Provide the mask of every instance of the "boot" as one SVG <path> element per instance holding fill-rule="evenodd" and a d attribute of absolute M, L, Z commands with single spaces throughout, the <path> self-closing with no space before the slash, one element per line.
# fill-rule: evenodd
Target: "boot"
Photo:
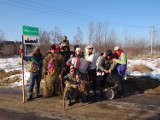
<path fill-rule="evenodd" d="M 81 104 L 82 103 L 86 102 L 86 96 L 81 94 L 78 98 L 78 100 Z"/>
<path fill-rule="evenodd" d="M 27 100 L 28 101 L 32 100 L 32 98 L 33 100 L 32 95 L 28 95 Z"/>
<path fill-rule="evenodd" d="M 103 90 L 100 90 L 100 97 L 102 98 L 104 93 Z"/>
<path fill-rule="evenodd" d="M 71 100 L 66 100 L 66 106 L 70 106 L 71 104 Z"/>
<path fill-rule="evenodd" d="M 100 97 L 102 98 L 104 94 L 103 87 L 100 87 Z"/>
<path fill-rule="evenodd" d="M 94 91 L 94 96 L 97 96 L 97 94 L 95 90 Z"/>
<path fill-rule="evenodd" d="M 40 97 L 39 92 L 36 92 L 36 97 L 39 98 Z"/>
<path fill-rule="evenodd" d="M 84 94 L 88 97 L 90 96 L 90 92 L 88 91 Z"/>

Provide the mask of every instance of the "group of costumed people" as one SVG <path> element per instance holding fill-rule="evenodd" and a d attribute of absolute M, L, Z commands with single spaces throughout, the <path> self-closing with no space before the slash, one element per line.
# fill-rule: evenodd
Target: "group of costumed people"
<path fill-rule="evenodd" d="M 125 54 L 118 46 L 114 47 L 114 53 L 108 48 L 102 55 L 96 51 L 93 45 L 87 45 L 83 52 L 79 45 L 74 45 L 74 51 L 70 52 L 69 40 L 67 40 L 67 36 L 64 36 L 60 45 L 58 46 L 54 44 L 50 46 L 50 51 L 43 56 L 41 52 L 39 47 L 35 47 L 35 48 L 31 56 L 21 56 L 29 63 L 29 67 L 30 76 L 27 97 L 28 102 L 33 99 L 33 89 L 35 84 L 36 92 L 36 97 L 41 97 L 39 96 L 40 90 L 40 84 L 42 77 L 44 81 L 43 94 L 44 98 L 50 97 L 58 95 L 64 95 L 65 100 L 68 106 L 71 106 L 72 100 L 76 100 L 80 102 L 86 102 L 86 97 L 90 95 L 92 89 L 94 95 L 97 96 L 97 78 L 101 78 L 100 85 L 99 84 L 100 90 L 100 94 L 103 96 L 106 85 L 110 87 L 114 87 L 118 94 L 121 92 L 123 87 L 122 84 L 122 80 L 124 76 L 127 66 L 127 58 Z M 21 49 L 20 52 L 22 55 L 23 51 Z"/>

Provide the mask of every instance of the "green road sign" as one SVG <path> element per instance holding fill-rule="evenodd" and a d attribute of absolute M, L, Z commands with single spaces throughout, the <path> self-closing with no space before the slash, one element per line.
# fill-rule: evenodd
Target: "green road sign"
<path fill-rule="evenodd" d="M 34 27 L 27 26 L 23 26 L 23 35 L 37 36 L 39 35 L 39 31 L 38 28 Z"/>

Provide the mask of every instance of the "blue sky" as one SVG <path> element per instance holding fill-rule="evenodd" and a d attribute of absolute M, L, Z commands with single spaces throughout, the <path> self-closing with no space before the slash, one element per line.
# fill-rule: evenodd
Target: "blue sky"
<path fill-rule="evenodd" d="M 160 9 L 160 0 L 0 0 L 0 16 L 1 14 L 0 23 L 0 28 L 5 34 L 5 38 L 8 40 L 21 40 L 22 32 L 22 26 L 25 25 L 41 28 L 40 29 L 49 31 L 53 30 L 56 25 L 65 36 L 66 34 L 71 41 L 77 32 L 77 27 L 79 27 L 83 33 L 84 37 L 84 41 L 82 42 L 88 43 L 88 30 L 90 22 L 98 23 L 99 22 L 103 23 L 108 24 L 110 29 L 114 29 L 116 32 L 118 37 L 122 39 L 126 32 L 129 36 L 137 38 L 143 37 L 149 40 L 150 38 L 150 30 L 151 30 L 150 26 L 154 26 L 157 33 L 159 33 L 160 25 L 160 17 L 159 13 Z"/>

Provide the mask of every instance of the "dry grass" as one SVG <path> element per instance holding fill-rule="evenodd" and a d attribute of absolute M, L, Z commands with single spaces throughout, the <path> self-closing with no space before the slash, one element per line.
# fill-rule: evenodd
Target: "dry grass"
<path fill-rule="evenodd" d="M 13 83 L 21 80 L 20 79 L 18 76 L 13 76 L 15 77 L 11 78 L 2 79 L 1 84 L 4 85 L 10 85 L 8 84 Z"/>
<path fill-rule="evenodd" d="M 160 62 L 159 60 L 156 64 L 156 68 L 160 68 Z"/>
<path fill-rule="evenodd" d="M 4 70 L 0 70 L 0 80 L 3 79 L 4 79 L 11 76 L 12 75 L 21 74 L 21 71 L 20 70 L 16 70 L 12 71 L 6 73 Z"/>
<path fill-rule="evenodd" d="M 160 58 L 160 54 L 157 54 L 152 57 L 154 58 Z"/>
<path fill-rule="evenodd" d="M 4 70 L 0 70 L 0 86 L 3 85 L 1 86 L 6 85 L 7 85 L 11 83 L 13 83 L 17 81 L 20 81 L 20 78 L 16 75 L 21 74 L 21 71 L 17 70 L 11 71 L 6 73 Z M 10 76 L 15 75 L 17 76 L 12 77 Z"/>
<path fill-rule="evenodd" d="M 131 70 L 132 68 L 132 71 L 138 71 L 144 73 L 152 72 L 153 70 L 147 66 L 142 64 L 138 65 L 136 65 L 132 66 Z"/>
<path fill-rule="evenodd" d="M 144 92 L 144 94 L 149 94 L 156 95 L 160 95 L 160 84 L 159 86 L 153 89 L 149 89 Z"/>

